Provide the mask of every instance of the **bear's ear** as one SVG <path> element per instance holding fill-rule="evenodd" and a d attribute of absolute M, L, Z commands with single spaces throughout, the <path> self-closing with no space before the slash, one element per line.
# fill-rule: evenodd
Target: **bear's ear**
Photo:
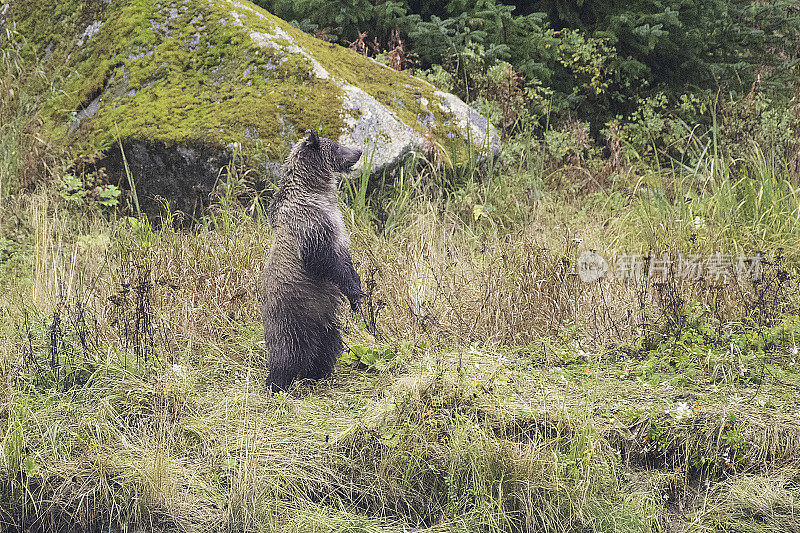
<path fill-rule="evenodd" d="M 316 130 L 306 130 L 307 138 L 307 142 L 306 140 L 308 146 L 314 148 L 319 148 L 319 138 L 318 134 Z"/>

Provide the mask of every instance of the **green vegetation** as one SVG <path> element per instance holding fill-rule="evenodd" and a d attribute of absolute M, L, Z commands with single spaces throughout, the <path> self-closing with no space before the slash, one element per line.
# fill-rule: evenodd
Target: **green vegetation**
<path fill-rule="evenodd" d="M 403 531 L 800 532 L 800 357 L 800 249 L 800 188 L 797 160 L 797 106 L 758 86 L 744 99 L 691 92 L 676 101 L 667 86 L 641 100 L 631 114 L 609 123 L 602 139 L 592 136 L 587 117 L 553 114 L 542 124 L 520 94 L 522 79 L 502 65 L 459 74 L 433 65 L 427 75 L 479 90 L 475 97 L 506 136 L 499 158 L 481 162 L 437 142 L 390 175 L 371 176 L 369 171 L 343 178 L 342 199 L 356 265 L 367 293 L 363 316 L 346 315 L 346 346 L 331 381 L 299 384 L 287 394 L 267 395 L 262 387 L 267 373 L 258 306 L 258 275 L 271 239 L 266 196 L 252 183 L 253 169 L 236 157 L 224 171 L 210 209 L 191 225 L 166 204 L 160 224 L 135 215 L 136 196 L 105 182 L 93 148 L 70 151 L 52 141 L 58 134 L 53 103 L 76 97 L 75 77 L 23 43 L 0 49 L 0 522 L 9 531 Z M 617 275 L 582 282 L 580 257 L 596 249 Z M 126 24 L 142 23 L 139 10 L 156 6 L 131 2 Z M 587 46 L 595 37 L 587 26 L 571 37 Z M 62 8 L 62 21 L 97 7 L 86 2 L 84 11 Z M 164 47 L 165 68 L 184 68 Z M 8 27 L 5 44 L 21 38 Z M 120 117 L 120 132 L 132 126 Z"/>
<path fill-rule="evenodd" d="M 797 37 L 800 33 L 800 10 L 792 0 L 749 2 L 734 0 L 641 0 L 626 3 L 606 0 L 461 1 L 357 0 L 255 0 L 257 4 L 310 33 L 378 57 L 398 67 L 428 69 L 441 85 L 446 82 L 465 100 L 501 101 L 503 97 L 481 82 L 488 71 L 511 69 L 509 81 L 519 87 L 519 103 L 512 112 L 544 128 L 555 119 L 576 118 L 590 123 L 593 136 L 600 139 L 611 120 L 631 118 L 648 99 L 664 95 L 671 110 L 678 111 L 686 93 L 710 97 L 718 93 L 737 99 L 754 91 L 784 102 L 791 97 L 798 74 Z M 685 113 L 681 117 L 693 122 L 695 117 Z"/>

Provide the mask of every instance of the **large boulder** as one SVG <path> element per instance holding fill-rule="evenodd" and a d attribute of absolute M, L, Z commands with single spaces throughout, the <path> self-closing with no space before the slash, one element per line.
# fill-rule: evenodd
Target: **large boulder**
<path fill-rule="evenodd" d="M 406 154 L 437 144 L 451 148 L 471 146 L 480 153 L 493 154 L 499 150 L 499 137 L 490 123 L 458 98 L 408 74 L 398 72 L 350 50 L 312 37 L 246 0 L 61 0 L 11 0 L 0 14 L 0 25 L 16 29 L 27 44 L 23 55 L 36 56 L 47 66 L 64 76 L 56 90 L 45 91 L 41 115 L 51 143 L 100 154 L 111 179 L 126 187 L 131 177 L 145 206 L 154 206 L 153 197 L 163 196 L 174 208 L 192 212 L 206 201 L 224 166 L 231 161 L 234 151 L 264 175 L 275 173 L 292 142 L 306 129 L 313 128 L 345 145 L 364 149 L 362 164 L 370 164 L 373 173 L 399 164 Z"/>

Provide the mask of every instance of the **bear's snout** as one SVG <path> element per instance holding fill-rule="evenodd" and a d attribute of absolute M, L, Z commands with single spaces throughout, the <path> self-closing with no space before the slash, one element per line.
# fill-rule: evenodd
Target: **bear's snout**
<path fill-rule="evenodd" d="M 351 169 L 356 163 L 360 158 L 362 154 L 362 150 L 356 149 L 344 148 L 344 153 L 345 171 Z"/>

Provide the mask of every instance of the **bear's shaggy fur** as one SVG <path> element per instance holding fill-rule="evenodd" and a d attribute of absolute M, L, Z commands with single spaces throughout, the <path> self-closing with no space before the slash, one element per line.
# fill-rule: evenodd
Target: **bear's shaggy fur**
<path fill-rule="evenodd" d="M 319 137 L 315 131 L 308 131 L 306 136 L 294 145 L 284 165 L 273 207 L 271 220 L 274 231 L 274 238 L 262 275 L 262 296 L 261 303 L 266 347 L 269 355 L 269 374 L 265 385 L 273 392 L 285 390 L 298 378 L 322 379 L 330 376 L 342 346 L 338 314 L 343 296 L 347 298 L 354 312 L 359 311 L 363 292 L 349 252 L 349 238 L 338 203 L 337 178 L 339 173 L 350 170 L 361 156 L 361 150 L 346 148 L 331 140 Z"/>

